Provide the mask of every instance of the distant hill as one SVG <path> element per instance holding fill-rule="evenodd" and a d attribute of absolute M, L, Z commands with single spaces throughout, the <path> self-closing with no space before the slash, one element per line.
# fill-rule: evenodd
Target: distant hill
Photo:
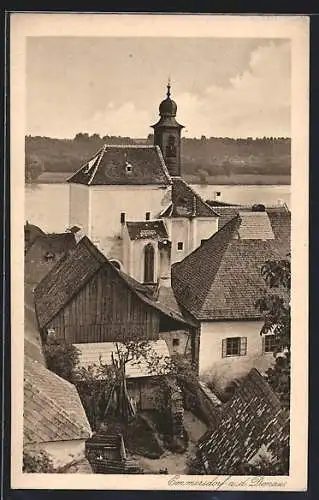
<path fill-rule="evenodd" d="M 251 184 L 289 184 L 291 163 L 290 156 L 291 142 L 289 138 L 236 139 L 228 138 L 207 138 L 202 135 L 201 139 L 182 138 L 182 170 L 183 176 L 188 182 L 206 184 L 230 184 L 234 183 Z M 45 137 L 38 137 L 26 136 L 25 143 L 25 170 L 27 182 L 47 182 L 47 178 L 54 182 L 63 182 L 68 174 L 74 172 L 104 144 L 153 144 L 153 139 L 151 134 L 145 139 L 134 139 L 127 137 L 100 136 L 96 134 L 91 136 L 81 133 L 71 140 L 54 139 Z"/>

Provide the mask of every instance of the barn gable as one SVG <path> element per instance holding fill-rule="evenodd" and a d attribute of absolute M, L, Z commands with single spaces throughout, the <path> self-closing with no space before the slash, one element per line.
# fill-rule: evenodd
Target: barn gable
<path fill-rule="evenodd" d="M 162 324 L 168 325 L 171 330 L 178 329 L 189 325 L 180 314 L 157 301 L 151 288 L 137 282 L 115 268 L 87 237 L 83 237 L 72 253 L 58 263 L 35 289 L 35 304 L 39 325 L 43 332 L 50 329 L 54 330 L 57 337 L 73 343 L 90 342 L 110 342 L 130 337 L 157 340 Z"/>

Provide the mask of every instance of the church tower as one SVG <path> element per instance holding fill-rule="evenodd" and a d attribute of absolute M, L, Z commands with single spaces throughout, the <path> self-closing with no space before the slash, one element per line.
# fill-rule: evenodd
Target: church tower
<path fill-rule="evenodd" d="M 154 145 L 159 145 L 169 172 L 171 176 L 181 176 L 181 130 L 185 127 L 176 121 L 177 105 L 171 98 L 171 87 L 170 82 L 168 82 L 167 89 L 167 95 L 166 99 L 162 101 L 159 107 L 160 120 L 156 124 L 151 126 L 154 130 Z"/>

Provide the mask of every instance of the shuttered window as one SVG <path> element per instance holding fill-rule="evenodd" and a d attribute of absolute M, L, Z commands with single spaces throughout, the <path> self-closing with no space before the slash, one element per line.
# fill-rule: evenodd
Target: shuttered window
<path fill-rule="evenodd" d="M 226 338 L 222 340 L 222 357 L 241 356 L 243 356 L 247 354 L 247 337 L 229 337 L 231 338 Z"/>
<path fill-rule="evenodd" d="M 275 335 L 271 334 L 266 334 L 268 335 L 263 335 L 262 342 L 263 340 L 263 353 L 271 353 L 275 351 L 276 349 L 276 342 Z"/>

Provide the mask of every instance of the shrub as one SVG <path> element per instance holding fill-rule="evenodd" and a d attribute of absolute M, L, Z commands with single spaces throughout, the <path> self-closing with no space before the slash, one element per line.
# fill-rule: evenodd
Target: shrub
<path fill-rule="evenodd" d="M 73 345 L 68 343 L 64 341 L 60 341 L 55 339 L 48 339 L 46 344 L 43 346 L 43 350 L 46 362 L 47 368 L 68 381 L 73 382 L 74 378 L 75 370 L 78 364 L 79 358 L 79 354 L 77 349 Z"/>
<path fill-rule="evenodd" d="M 51 473 L 55 472 L 54 466 L 52 461 L 49 455 L 44 450 L 36 451 L 29 451 L 23 450 L 23 472 L 28 473 Z"/>

